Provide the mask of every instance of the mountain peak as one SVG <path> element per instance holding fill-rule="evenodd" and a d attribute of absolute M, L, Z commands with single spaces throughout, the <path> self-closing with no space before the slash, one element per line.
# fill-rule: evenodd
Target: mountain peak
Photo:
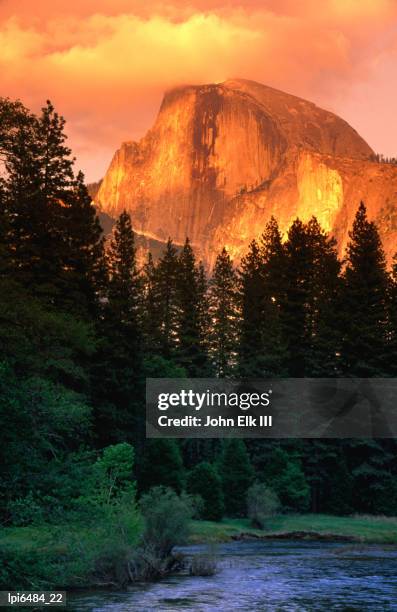
<path fill-rule="evenodd" d="M 135 231 L 158 241 L 165 241 L 169 236 L 181 244 L 188 235 L 206 262 L 212 265 L 217 250 L 226 244 L 234 257 L 239 258 L 246 249 L 249 241 L 260 234 L 272 213 L 278 220 L 282 231 L 286 232 L 294 217 L 299 216 L 304 220 L 315 214 L 325 230 L 334 232 L 342 249 L 346 243 L 349 228 L 360 200 L 364 200 L 370 213 L 394 219 L 386 210 L 396 206 L 397 168 L 371 162 L 373 151 L 355 130 L 338 116 L 296 96 L 244 79 L 231 79 L 219 84 L 185 85 L 166 91 L 155 125 L 139 143 L 125 143 L 116 153 L 95 199 L 104 211 L 115 216 L 125 209 L 130 210 Z M 388 222 L 386 241 L 396 236 L 395 228 Z"/>

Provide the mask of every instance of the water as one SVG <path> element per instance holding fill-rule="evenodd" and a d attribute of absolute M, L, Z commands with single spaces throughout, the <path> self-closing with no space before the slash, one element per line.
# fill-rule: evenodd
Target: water
<path fill-rule="evenodd" d="M 213 577 L 195 577 L 176 575 L 155 583 L 138 585 L 126 592 L 85 592 L 70 596 L 68 610 L 104 612 L 178 612 L 187 611 L 202 612 L 239 610 L 247 612 L 322 612 L 326 611 L 353 612 L 376 612 L 397 611 L 397 548 L 372 546 L 359 547 L 341 543 L 290 541 L 256 541 L 252 542 L 235 542 L 217 546 L 219 572 Z M 206 547 L 193 546 L 181 549 L 189 556 L 206 551 Z"/>

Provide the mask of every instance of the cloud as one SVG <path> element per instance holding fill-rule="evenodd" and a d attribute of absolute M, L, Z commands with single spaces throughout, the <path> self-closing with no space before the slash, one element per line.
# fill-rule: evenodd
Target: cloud
<path fill-rule="evenodd" d="M 397 4 L 392 0 L 316 0 L 219 1 L 197 0 L 188 3 L 178 0 L 168 2 L 121 0 L 49 1 L 3 0 L 0 4 L 0 68 L 4 95 L 17 96 L 36 110 L 48 96 L 67 119 L 71 142 L 80 163 L 90 179 L 98 178 L 103 172 L 112 153 L 122 140 L 140 137 L 152 123 L 164 89 L 182 83 L 218 82 L 236 76 L 254 79 L 308 98 L 343 114 L 343 101 L 359 82 L 370 82 L 376 72 L 376 57 L 384 62 L 394 53 Z"/>

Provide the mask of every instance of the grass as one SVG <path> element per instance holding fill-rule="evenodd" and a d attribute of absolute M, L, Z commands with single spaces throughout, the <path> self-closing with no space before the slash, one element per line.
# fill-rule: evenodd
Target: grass
<path fill-rule="evenodd" d="M 365 543 L 397 544 L 397 517 L 371 516 L 361 515 L 345 517 L 341 517 L 319 514 L 312 514 L 294 515 L 278 515 L 268 519 L 266 527 L 263 531 L 251 527 L 248 519 L 224 519 L 218 523 L 207 521 L 192 521 L 191 543 L 216 542 L 226 542 L 242 533 L 260 536 L 267 535 L 267 536 L 283 534 L 293 532 L 315 532 L 321 534 L 330 534 L 338 536 L 344 536 Z"/>
<path fill-rule="evenodd" d="M 259 536 L 265 535 L 269 536 L 294 532 L 311 532 L 347 536 L 364 543 L 382 543 L 397 544 L 397 517 L 372 516 L 362 515 L 343 517 L 319 514 L 287 515 L 278 515 L 268 519 L 266 528 L 262 530 L 252 528 L 248 519 L 230 519 L 226 518 L 219 522 L 191 520 L 191 528 L 190 543 L 227 542 L 243 533 Z M 30 526 L 28 527 L 0 528 L 0 549 L 24 551 L 33 549 L 45 551 L 62 552 L 63 542 L 57 540 L 57 534 L 63 531 L 60 526 L 55 528 L 52 534 L 48 533 L 48 528 Z M 93 530 L 86 527 L 80 527 L 76 525 L 74 530 L 82 540 L 90 537 L 95 538 Z"/>

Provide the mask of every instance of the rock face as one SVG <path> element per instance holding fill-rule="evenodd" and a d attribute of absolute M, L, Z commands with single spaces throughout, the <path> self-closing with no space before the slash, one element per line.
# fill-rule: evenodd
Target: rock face
<path fill-rule="evenodd" d="M 307 101 L 251 81 L 233 80 L 221 84 L 181 87 L 166 93 L 154 126 L 140 142 L 125 142 L 115 154 L 94 201 L 105 212 L 115 218 L 124 208 L 131 213 L 134 229 L 149 240 L 164 241 L 170 236 L 178 245 L 189 237 L 203 259 L 211 267 L 219 250 L 225 245 L 236 261 L 244 254 L 250 240 L 260 235 L 272 214 L 277 218 L 282 232 L 286 232 L 292 221 L 298 216 L 305 221 L 315 214 L 324 228 L 337 237 L 340 253 L 344 251 L 352 221 L 361 199 L 366 203 L 370 218 L 378 222 L 389 259 L 397 248 L 397 167 L 371 161 L 372 150 L 353 128 L 340 118 Z"/>

